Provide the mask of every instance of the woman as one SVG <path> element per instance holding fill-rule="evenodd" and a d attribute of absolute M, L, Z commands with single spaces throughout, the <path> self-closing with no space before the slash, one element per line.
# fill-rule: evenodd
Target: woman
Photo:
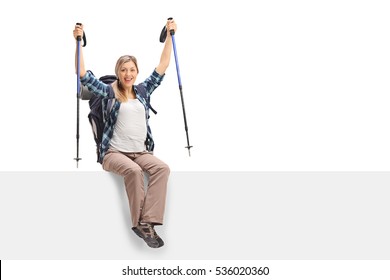
<path fill-rule="evenodd" d="M 121 56 L 116 63 L 115 72 L 117 79 L 111 86 L 115 95 L 115 101 L 108 120 L 105 125 L 102 144 L 100 148 L 100 161 L 104 170 L 123 176 L 129 203 L 133 227 L 133 231 L 146 242 L 149 247 L 156 248 L 163 246 L 164 242 L 155 231 L 154 226 L 163 224 L 168 179 L 170 171 L 169 166 L 153 155 L 153 141 L 148 123 L 149 105 L 148 100 L 151 94 L 160 84 L 170 63 L 172 44 L 170 32 L 167 32 L 167 38 L 161 55 L 160 62 L 151 75 L 139 85 L 145 88 L 146 96 L 140 93 L 134 85 L 139 72 L 136 58 L 128 55 Z M 80 82 L 94 94 L 108 97 L 110 90 L 109 86 L 100 81 L 90 72 L 86 71 L 81 47 L 80 51 Z M 73 34 L 75 39 L 83 34 L 83 25 L 76 25 Z M 176 30 L 176 23 L 172 20 L 168 20 L 166 24 L 167 30 Z M 147 190 L 144 189 L 144 171 L 149 175 Z"/>

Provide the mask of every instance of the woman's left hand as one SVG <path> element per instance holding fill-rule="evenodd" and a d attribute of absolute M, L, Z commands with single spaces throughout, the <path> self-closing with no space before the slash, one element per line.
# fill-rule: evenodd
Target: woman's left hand
<path fill-rule="evenodd" d="M 172 19 L 173 20 L 168 20 L 166 26 L 166 27 L 168 31 L 173 30 L 174 30 L 174 34 L 175 32 L 176 34 L 177 26 L 174 20 Z M 168 33 L 168 36 L 170 36 L 170 32 L 166 32 Z"/>

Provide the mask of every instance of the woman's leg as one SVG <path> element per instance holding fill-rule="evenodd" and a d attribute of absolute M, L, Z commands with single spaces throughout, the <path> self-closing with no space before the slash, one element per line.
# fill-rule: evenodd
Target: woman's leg
<path fill-rule="evenodd" d="M 105 156 L 103 162 L 103 169 L 110 172 L 123 176 L 129 203 L 131 217 L 133 226 L 137 226 L 140 220 L 142 207 L 143 207 L 145 195 L 144 184 L 144 175 L 142 170 L 140 166 L 132 160 L 130 155 L 126 155 L 119 152 L 113 150 L 109 150 Z"/>
<path fill-rule="evenodd" d="M 140 222 L 154 224 L 162 225 L 164 216 L 166 199 L 167 187 L 168 178 L 170 173 L 170 169 L 168 165 L 153 155 L 149 153 L 142 153 L 135 156 L 134 162 L 138 164 L 143 170 L 149 174 L 149 181 L 141 216 Z"/>

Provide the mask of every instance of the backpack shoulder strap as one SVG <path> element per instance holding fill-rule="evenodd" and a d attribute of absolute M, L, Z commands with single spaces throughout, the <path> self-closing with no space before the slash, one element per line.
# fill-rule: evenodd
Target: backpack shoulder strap
<path fill-rule="evenodd" d="M 108 96 L 106 111 L 102 113 L 104 113 L 103 119 L 106 120 L 109 114 L 114 106 L 115 102 L 115 94 L 113 89 L 111 85 L 109 85 L 109 89 Z"/>
<path fill-rule="evenodd" d="M 137 87 L 138 94 L 142 96 L 147 102 L 147 104 L 150 110 L 155 114 L 157 114 L 157 111 L 151 106 L 150 102 L 150 98 L 148 97 L 147 97 L 145 85 L 144 87 L 142 84 L 135 85 L 136 89 Z"/>
<path fill-rule="evenodd" d="M 108 93 L 108 97 L 109 99 L 113 99 L 115 98 L 115 94 L 114 90 L 111 83 L 110 85 L 109 83 L 108 87 L 109 89 Z"/>

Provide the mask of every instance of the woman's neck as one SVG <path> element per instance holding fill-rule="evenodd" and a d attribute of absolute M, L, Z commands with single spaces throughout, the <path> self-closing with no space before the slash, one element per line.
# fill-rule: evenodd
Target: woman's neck
<path fill-rule="evenodd" d="M 127 98 L 131 99 L 135 99 L 135 93 L 133 89 L 133 87 L 129 88 L 126 88 L 125 90 Z"/>

